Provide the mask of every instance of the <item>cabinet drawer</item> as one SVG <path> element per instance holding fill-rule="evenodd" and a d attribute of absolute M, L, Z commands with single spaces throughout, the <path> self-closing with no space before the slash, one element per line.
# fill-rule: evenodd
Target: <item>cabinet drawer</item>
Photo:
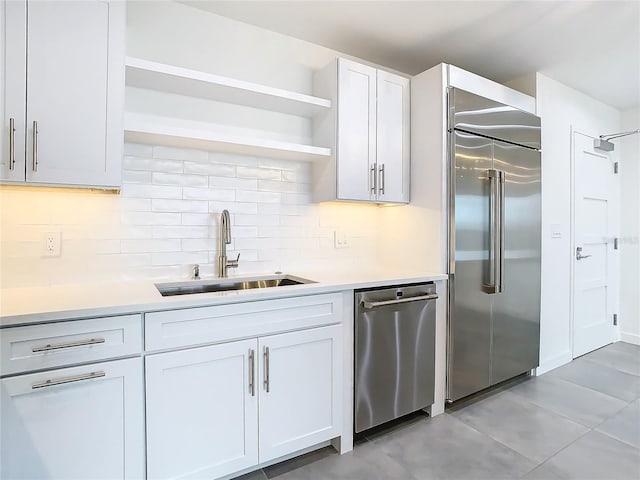
<path fill-rule="evenodd" d="M 142 346 L 142 334 L 141 315 L 129 315 L 10 328 L 0 330 L 0 344 L 1 356 L 0 375 L 36 370 L 104 359 L 139 353 Z"/>
<path fill-rule="evenodd" d="M 338 323 L 342 322 L 343 306 L 341 293 L 319 295 L 214 306 L 149 313 L 145 315 L 145 346 L 148 351 L 210 343 L 257 336 L 290 330 Z"/>

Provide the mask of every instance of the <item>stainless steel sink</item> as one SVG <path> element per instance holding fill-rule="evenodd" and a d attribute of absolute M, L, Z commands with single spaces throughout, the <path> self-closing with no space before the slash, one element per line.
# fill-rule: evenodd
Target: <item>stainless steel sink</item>
<path fill-rule="evenodd" d="M 188 295 L 202 293 L 263 288 L 267 288 L 297 285 L 309 283 L 315 283 L 314 281 L 289 275 L 272 275 L 268 276 L 258 276 L 254 277 L 207 280 L 198 280 L 182 282 L 162 283 L 154 284 L 162 296 Z"/>

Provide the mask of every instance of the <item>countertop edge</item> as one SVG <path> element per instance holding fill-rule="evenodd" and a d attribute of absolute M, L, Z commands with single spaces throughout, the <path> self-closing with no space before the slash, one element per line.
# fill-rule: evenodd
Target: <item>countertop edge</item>
<path fill-rule="evenodd" d="M 143 313 L 157 311 L 192 308 L 293 297 L 331 293 L 368 288 L 373 288 L 393 285 L 446 280 L 448 275 L 441 273 L 430 273 L 426 274 L 396 275 L 383 276 L 373 275 L 368 279 L 319 281 L 301 285 L 239 291 L 206 293 L 176 297 L 163 297 L 157 292 L 152 281 L 137 284 L 145 287 L 140 300 L 133 299 L 116 300 L 101 303 L 94 307 L 66 305 L 46 307 L 46 302 L 42 302 L 43 307 L 20 313 L 12 313 L 0 316 L 0 328 L 23 326 L 52 322 Z M 299 275 L 306 278 L 313 278 L 314 275 Z M 6 289 L 2 291 L 4 297 L 10 289 Z M 95 286 L 95 293 L 99 292 L 99 286 Z M 43 287 L 39 291 L 46 291 L 47 287 Z M 54 289 L 51 287 L 51 294 L 55 295 Z"/>

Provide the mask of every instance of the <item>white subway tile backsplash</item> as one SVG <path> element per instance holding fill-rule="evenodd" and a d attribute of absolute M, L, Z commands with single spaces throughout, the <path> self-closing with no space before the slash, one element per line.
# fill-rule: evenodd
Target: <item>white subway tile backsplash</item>
<path fill-rule="evenodd" d="M 123 152 L 125 156 L 130 156 L 151 157 L 153 152 L 153 147 L 150 145 L 131 143 L 125 143 L 124 145 Z"/>
<path fill-rule="evenodd" d="M 181 213 L 175 213 L 145 212 L 122 212 L 122 223 L 125 225 L 179 225 L 181 222 Z"/>
<path fill-rule="evenodd" d="M 377 208 L 365 205 L 311 204 L 311 163 L 259 158 L 223 153 L 125 143 L 123 163 L 123 183 L 120 195 L 81 191 L 24 189 L 0 190 L 0 200 L 3 204 L 0 226 L 1 286 L 29 286 L 78 282 L 78 278 L 90 278 L 95 281 L 142 280 L 168 281 L 189 278 L 192 263 L 200 263 L 202 276 L 214 277 L 216 273 L 220 213 L 226 208 L 231 214 L 232 243 L 228 247 L 229 256 L 241 254 L 240 267 L 232 272 L 236 275 L 323 268 L 330 268 L 333 263 L 349 266 L 376 262 Z M 42 257 L 43 235 L 49 231 L 62 231 L 62 256 L 57 258 Z M 336 228 L 346 231 L 350 241 L 349 248 L 336 250 L 333 244 L 333 232 Z M 8 209 L 4 205 L 20 205 L 20 209 Z"/>
<path fill-rule="evenodd" d="M 285 172 L 279 169 L 263 168 L 253 167 L 237 166 L 237 177 L 260 179 L 258 180 L 283 180 Z"/>
<path fill-rule="evenodd" d="M 255 191 L 237 190 L 236 193 L 236 200 L 243 202 L 270 203 L 276 203 L 280 202 L 282 197 L 280 193 L 270 192 L 259 192 Z"/>
<path fill-rule="evenodd" d="M 124 172 L 131 170 L 136 171 L 158 172 L 173 173 L 183 173 L 183 161 L 177 160 L 170 160 L 147 157 L 133 156 L 125 156 L 123 160 L 123 166 Z"/>
<path fill-rule="evenodd" d="M 153 146 L 153 157 L 163 159 L 185 160 L 194 161 L 206 161 L 208 157 L 208 153 L 206 151 L 161 146 Z"/>
<path fill-rule="evenodd" d="M 155 172 L 152 175 L 152 181 L 154 184 L 171 185 L 178 185 L 192 187 L 208 187 L 208 180 L 206 176 L 200 175 L 193 175 Z"/>
<path fill-rule="evenodd" d="M 178 251 L 180 252 L 152 253 L 151 258 L 151 263 L 153 266 L 166 265 L 177 265 L 196 264 L 207 263 L 210 259 L 207 251 L 199 252 L 192 252 Z"/>
<path fill-rule="evenodd" d="M 208 159 L 210 163 L 217 164 L 229 164 L 239 166 L 258 166 L 258 159 L 254 157 L 232 154 L 221 152 L 208 152 Z"/>
<path fill-rule="evenodd" d="M 187 174 L 210 175 L 230 177 L 236 177 L 236 165 L 219 164 L 203 162 L 194 162 L 184 161 L 184 173 Z"/>
<path fill-rule="evenodd" d="M 181 250 L 181 239 L 130 239 L 130 240 L 121 240 L 121 251 L 124 253 L 134 253 L 157 252 L 173 252 Z"/>
<path fill-rule="evenodd" d="M 152 173 L 148 171 L 124 170 L 122 173 L 122 179 L 123 183 L 134 183 L 147 184 L 151 183 Z"/>
<path fill-rule="evenodd" d="M 179 226 L 158 226 L 154 227 L 152 237 L 155 238 L 178 238 L 182 239 L 187 238 L 203 238 L 209 236 L 209 228 L 206 226 L 189 226 L 181 225 Z"/>
<path fill-rule="evenodd" d="M 215 219 L 213 215 L 208 213 L 182 213 L 182 219 L 181 223 L 184 225 L 210 225 L 215 223 Z"/>
<path fill-rule="evenodd" d="M 258 203 L 242 202 L 232 202 L 234 203 L 219 201 L 209 201 L 209 212 L 219 214 L 225 209 L 229 209 L 230 205 L 233 210 L 233 214 L 249 214 L 249 215 L 258 213 Z"/>
<path fill-rule="evenodd" d="M 236 197 L 236 191 L 231 189 L 213 189 L 199 188 L 183 187 L 183 199 L 189 199 L 227 201 L 230 202 L 234 201 Z"/>
<path fill-rule="evenodd" d="M 182 188 L 173 186 L 150 185 L 128 184 L 123 184 L 121 190 L 121 195 L 124 197 L 147 198 L 154 198 L 177 199 L 182 198 Z"/>
<path fill-rule="evenodd" d="M 294 183 L 288 182 L 277 181 L 267 180 L 258 180 L 258 190 L 263 191 L 268 191 L 290 193 L 298 193 L 298 185 Z"/>
<path fill-rule="evenodd" d="M 245 190 L 257 190 L 258 185 L 258 181 L 256 179 L 252 179 L 232 177 L 227 177 L 209 176 L 209 187 L 213 189 L 220 188 L 232 189 Z"/>
<path fill-rule="evenodd" d="M 271 226 L 280 224 L 280 217 L 277 215 L 233 215 L 232 220 L 233 225 L 247 226 L 260 225 L 271 225 Z"/>
<path fill-rule="evenodd" d="M 214 250 L 217 246 L 214 240 L 215 239 L 205 238 L 194 239 L 184 239 L 180 240 L 181 248 L 177 250 L 193 252 Z"/>
<path fill-rule="evenodd" d="M 236 239 L 245 238 L 257 238 L 258 230 L 257 226 L 243 226 L 233 225 L 232 238 Z M 217 236 L 217 226 L 216 231 L 210 236 Z"/>
<path fill-rule="evenodd" d="M 151 210 L 157 212 L 191 212 L 195 213 L 208 212 L 208 202 L 205 200 L 179 200 L 157 199 L 153 199 L 151 202 Z"/>

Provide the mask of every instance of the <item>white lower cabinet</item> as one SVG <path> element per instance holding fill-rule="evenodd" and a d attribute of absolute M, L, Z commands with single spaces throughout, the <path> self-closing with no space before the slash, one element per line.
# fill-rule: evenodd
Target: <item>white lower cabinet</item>
<path fill-rule="evenodd" d="M 255 377 L 249 361 L 249 350 L 256 351 L 256 339 L 147 356 L 145 360 L 146 373 L 147 437 L 147 473 L 149 479 L 200 478 L 213 479 L 255 465 L 258 461 L 257 415 L 258 406 L 255 388 L 250 388 L 249 380 Z"/>
<path fill-rule="evenodd" d="M 263 337 L 258 340 L 260 356 L 259 449 L 259 460 L 262 463 L 341 435 L 342 423 L 342 367 L 341 326 L 337 325 Z"/>
<path fill-rule="evenodd" d="M 342 424 L 342 364 L 341 325 L 334 325 L 234 342 L 146 356 L 147 446 L 147 474 L 150 479 L 218 478 L 325 441 L 340 435 Z"/>
<path fill-rule="evenodd" d="M 1 449 L 0 478 L 61 479 L 139 479 L 144 477 L 144 438 L 142 361 L 139 357 L 9 377 L 1 380 Z"/>

